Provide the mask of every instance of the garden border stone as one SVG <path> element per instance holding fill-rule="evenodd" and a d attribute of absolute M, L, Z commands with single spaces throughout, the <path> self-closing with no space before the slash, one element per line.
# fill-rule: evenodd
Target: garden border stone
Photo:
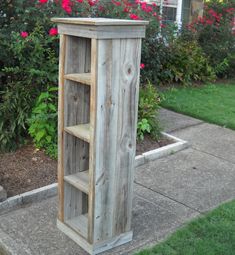
<path fill-rule="evenodd" d="M 2 202 L 0 202 L 0 212 L 2 211 L 11 209 L 17 206 L 29 203 L 35 202 L 57 195 L 57 183 L 54 183 L 49 185 L 20 194 L 9 198 Z M 157 149 L 151 150 L 135 157 L 135 167 L 136 167 L 140 166 L 149 162 L 172 154 L 176 152 L 184 149 L 188 147 L 189 146 L 188 142 L 178 138 L 172 135 L 162 132 L 163 136 L 174 141 L 174 143 L 167 145 Z"/>
<path fill-rule="evenodd" d="M 190 144 L 186 141 L 169 134 L 162 132 L 163 137 L 167 138 L 174 141 L 174 143 L 168 145 L 152 150 L 145 152 L 140 155 L 136 156 L 135 161 L 135 165 L 136 167 L 140 166 L 149 162 L 175 153 L 188 147 L 189 145 Z"/>
<path fill-rule="evenodd" d="M 7 194 L 4 188 L 0 185 L 0 202 L 1 202 L 7 199 Z"/>

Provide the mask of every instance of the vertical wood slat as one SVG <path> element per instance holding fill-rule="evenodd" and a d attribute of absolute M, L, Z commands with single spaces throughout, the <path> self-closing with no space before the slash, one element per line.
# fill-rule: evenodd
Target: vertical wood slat
<path fill-rule="evenodd" d="M 95 146 L 96 138 L 95 140 L 96 120 L 96 105 L 97 83 L 97 75 L 98 57 L 97 59 L 98 51 L 97 47 L 98 45 L 98 40 L 94 39 L 92 39 L 91 44 L 91 80 L 90 103 L 90 134 L 89 165 L 89 188 L 90 186 L 89 192 L 88 215 L 88 241 L 89 243 L 93 243 L 94 239 L 94 213 L 95 189 L 95 182 L 94 182 L 96 174 L 95 171 L 95 160 L 94 156 L 95 152 Z"/>
<path fill-rule="evenodd" d="M 100 63 L 97 68 L 96 118 L 95 136 L 93 154 L 93 170 L 95 173 L 93 185 L 95 189 L 94 208 L 94 242 L 96 242 L 110 238 L 126 232 L 130 231 L 131 225 L 132 193 L 134 166 L 135 147 L 137 115 L 139 69 L 141 42 L 139 39 L 114 39 L 112 40 L 98 40 L 97 53 L 97 57 Z"/>
<path fill-rule="evenodd" d="M 65 127 L 89 123 L 90 101 L 90 87 L 70 80 L 65 80 L 64 113 L 64 125 Z M 74 73 L 86 73 L 90 72 L 91 56 L 91 50 L 90 52 L 91 43 L 90 39 L 68 36 L 67 42 L 65 64 L 65 74 Z M 64 135 L 64 174 L 68 175 L 76 173 L 80 171 L 84 171 L 89 169 L 89 144 L 65 132 Z M 66 200 L 64 203 L 64 208 L 65 218 L 68 219 L 78 216 L 88 211 L 88 196 L 80 191 L 73 188 L 68 185 L 66 185 L 64 189 Z"/>
<path fill-rule="evenodd" d="M 60 35 L 60 51 L 59 56 L 60 54 L 59 63 L 59 86 L 58 107 L 58 185 L 59 206 L 58 215 L 58 219 L 62 221 L 64 221 L 64 182 L 63 178 L 64 174 L 64 153 L 63 146 L 64 140 L 63 142 L 64 118 L 64 74 L 65 62 L 66 40 L 66 36 L 64 35 Z"/>

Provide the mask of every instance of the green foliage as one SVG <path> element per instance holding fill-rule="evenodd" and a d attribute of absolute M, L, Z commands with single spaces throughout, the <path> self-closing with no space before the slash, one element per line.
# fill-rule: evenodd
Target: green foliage
<path fill-rule="evenodd" d="M 5 46 L 11 59 L 8 66 L 6 61 L 2 70 L 4 74 L 4 82 L 0 88 L 0 102 L 1 116 L 0 120 L 1 144 L 0 150 L 11 150 L 16 148 L 18 144 L 22 143 L 26 134 L 27 125 L 26 120 L 30 114 L 36 98 L 47 86 L 49 84 L 53 86 L 57 83 L 58 62 L 57 51 L 58 38 L 49 36 L 40 25 L 36 25 L 33 31 L 26 38 L 22 38 L 19 33 L 15 32 L 11 33 L 9 41 L 5 41 Z"/>
<path fill-rule="evenodd" d="M 0 151 L 7 151 L 11 150 L 16 149 L 18 145 L 24 142 L 24 138 L 27 134 L 26 129 L 25 122 L 28 117 L 31 110 L 31 106 L 30 102 L 32 101 L 32 97 L 31 92 L 26 89 L 19 81 L 15 83 L 9 83 L 5 90 L 1 92 L 0 96 L 2 101 L 0 104 Z"/>
<path fill-rule="evenodd" d="M 214 69 L 217 77 L 227 78 L 225 77 L 235 76 L 235 38 L 233 30 L 234 23 L 235 5 L 235 1 L 225 1 L 213 0 L 205 4 L 204 16 L 193 22 L 188 27 L 191 32 L 191 37 L 196 39 L 203 50 L 208 59 L 210 64 Z"/>
<path fill-rule="evenodd" d="M 158 119 L 158 115 L 157 117 L 160 102 L 160 98 L 156 89 L 149 81 L 146 85 L 140 88 L 139 98 L 138 115 L 137 135 L 138 139 L 143 140 L 145 134 L 149 133 L 152 137 L 156 139 L 159 138 L 161 129 L 159 123 Z"/>
<path fill-rule="evenodd" d="M 225 127 L 230 128 L 235 130 L 235 114 L 234 109 L 235 87 L 235 81 L 231 81 L 231 83 L 217 84 L 208 84 L 204 86 L 198 87 L 194 87 L 176 88 L 168 90 L 162 93 L 164 97 L 164 101 L 161 102 L 161 105 L 165 108 L 171 109 L 178 112 L 212 123 Z"/>
<path fill-rule="evenodd" d="M 151 127 L 147 119 L 144 118 L 142 119 L 139 121 L 138 120 L 137 127 L 137 137 L 139 140 L 143 140 L 144 138 L 144 134 L 149 133 L 150 135 L 151 131 Z"/>
<path fill-rule="evenodd" d="M 28 131 L 32 138 L 37 148 L 44 148 L 47 154 L 56 159 L 57 153 L 57 98 L 57 94 L 54 92 L 58 90 L 55 86 L 47 90 L 47 92 L 42 92 L 38 98 L 36 102 L 35 106 L 32 111 L 30 118 L 28 119 L 29 127 Z"/>
<path fill-rule="evenodd" d="M 234 233 L 235 225 L 234 219 L 235 215 L 235 200 L 230 202 L 222 205 L 210 212 L 203 216 L 199 217 L 186 225 L 186 226 L 178 230 L 174 233 L 165 241 L 155 246 L 150 249 L 146 249 L 140 252 L 134 254 L 137 255 L 210 255 L 233 255 L 235 248 L 235 237 Z"/>
<path fill-rule="evenodd" d="M 169 76 L 169 82 L 179 82 L 185 85 L 188 85 L 195 81 L 205 82 L 206 81 L 215 80 L 215 75 L 212 68 L 209 63 L 203 51 L 196 41 L 185 41 L 178 37 L 169 47 L 169 51 L 171 55 L 167 63 L 165 68 L 171 71 L 171 76 Z"/>

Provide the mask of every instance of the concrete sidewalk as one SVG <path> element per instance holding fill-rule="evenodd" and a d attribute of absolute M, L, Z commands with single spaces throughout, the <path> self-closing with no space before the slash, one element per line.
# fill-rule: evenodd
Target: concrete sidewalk
<path fill-rule="evenodd" d="M 130 243 L 119 247 L 103 254 L 132 254 L 146 246 L 152 245 L 162 240 L 186 222 L 224 202 L 235 198 L 235 131 L 208 124 L 186 116 L 162 109 L 160 113 L 160 117 L 166 131 L 190 142 L 191 147 L 175 154 L 149 163 L 136 169 L 135 177 L 133 219 L 134 240 Z M 7 212 L 0 212 L 0 246 L 9 252 L 1 253 L 0 247 L 0 254 L 35 255 L 43 254 L 48 255 L 87 255 L 84 251 L 57 229 L 56 224 L 57 204 L 55 197 Z"/>

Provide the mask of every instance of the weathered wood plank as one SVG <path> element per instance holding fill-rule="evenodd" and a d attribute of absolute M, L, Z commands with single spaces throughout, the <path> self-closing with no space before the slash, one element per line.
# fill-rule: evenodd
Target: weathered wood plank
<path fill-rule="evenodd" d="M 140 26 L 136 26 L 134 30 L 132 27 L 126 26 L 92 26 L 80 25 L 78 30 L 77 25 L 73 24 L 59 24 L 58 27 L 58 31 L 60 34 L 64 34 L 74 36 L 89 38 L 98 39 L 103 39 L 124 38 L 141 38 L 145 37 L 145 26 L 141 25 Z"/>
<path fill-rule="evenodd" d="M 76 82 L 88 85 L 92 84 L 91 83 L 91 74 L 89 73 L 80 73 L 82 74 L 77 73 L 75 74 L 68 74 L 64 75 L 64 78 L 69 80 L 76 81 Z M 78 85 L 80 85 L 79 83 Z"/>
<path fill-rule="evenodd" d="M 90 124 L 80 124 L 78 125 L 69 127 L 65 127 L 64 130 L 74 136 L 75 136 L 80 139 L 89 143 L 90 141 Z"/>
<path fill-rule="evenodd" d="M 95 186 L 94 223 L 94 242 L 106 239 L 130 230 L 132 202 L 132 194 L 135 148 L 138 98 L 138 87 L 141 41 L 138 39 L 114 39 L 112 40 L 99 40 L 97 52 L 99 63 L 97 67 L 96 119 L 93 157 L 95 174 L 93 186 Z"/>
<path fill-rule="evenodd" d="M 97 82 L 97 77 L 98 55 L 97 49 L 98 45 L 98 40 L 94 39 L 92 39 L 91 50 L 91 79 L 90 102 L 90 138 L 89 163 L 89 178 L 90 188 L 89 193 L 88 216 L 88 242 L 93 244 L 94 240 L 94 212 L 95 190 L 95 175 L 96 177 L 95 168 L 95 150 L 94 152 L 96 139 L 95 137 L 96 121 L 96 104 Z"/>
<path fill-rule="evenodd" d="M 150 22 L 142 20 L 129 20 L 123 19 L 97 18 L 53 18 L 51 19 L 53 22 L 67 24 L 84 25 L 107 26 L 113 25 L 114 26 L 131 26 L 146 25 Z"/>
<path fill-rule="evenodd" d="M 66 36 L 64 35 L 60 35 L 60 47 L 59 74 L 59 84 L 58 111 L 58 185 L 59 206 L 58 215 L 59 220 L 63 221 L 64 219 L 64 183 L 63 179 L 64 175 L 64 152 L 63 148 L 64 140 L 63 132 L 64 128 L 64 74 L 65 62 L 66 40 Z"/>
<path fill-rule="evenodd" d="M 90 86 L 80 85 L 73 81 L 65 80 L 64 113 L 64 126 L 69 127 L 89 123 L 90 111 Z M 66 132 L 64 134 L 64 175 L 71 175 L 89 169 L 89 144 Z M 86 73 L 90 72 L 91 55 L 90 46 L 91 48 L 91 43 L 90 39 L 78 38 L 69 36 L 67 40 L 65 70 L 65 74 L 78 73 Z M 70 185 L 65 184 L 64 190 L 66 199 L 64 202 L 66 220 L 69 220 L 82 214 L 87 213 L 88 196 Z"/>
<path fill-rule="evenodd" d="M 88 170 L 86 171 L 78 172 L 78 173 L 71 175 L 65 176 L 64 179 L 67 182 L 80 190 L 85 193 L 88 194 L 89 190 L 89 179 Z"/>

